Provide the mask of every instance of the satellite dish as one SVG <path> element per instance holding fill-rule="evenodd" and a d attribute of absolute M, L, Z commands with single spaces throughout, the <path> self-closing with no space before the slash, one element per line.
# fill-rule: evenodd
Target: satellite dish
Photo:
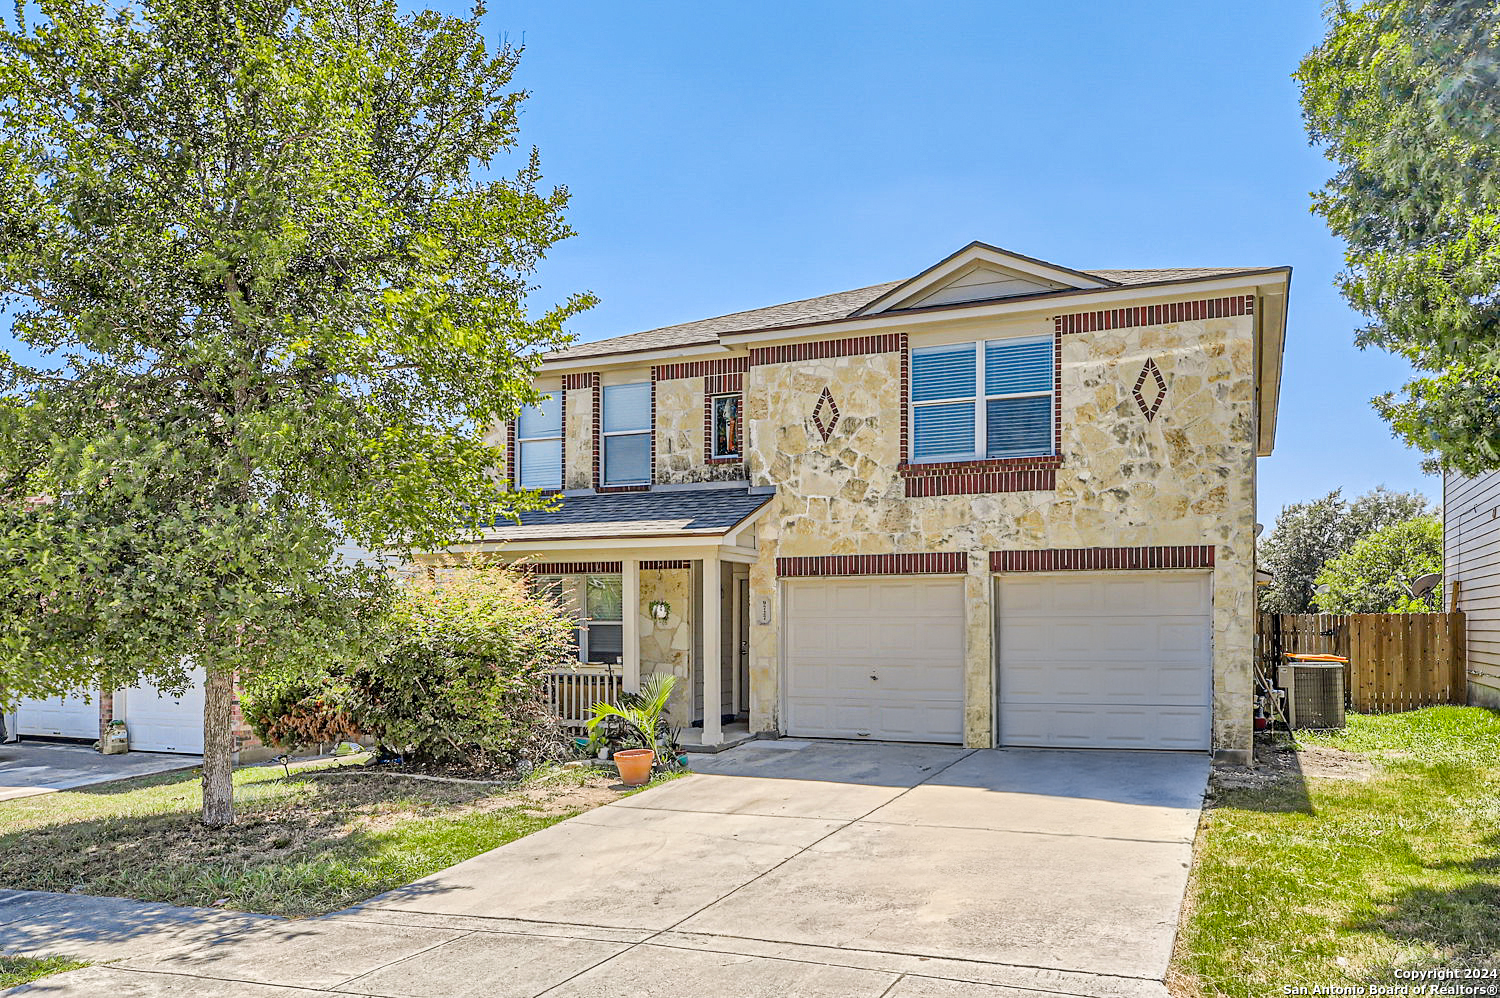
<path fill-rule="evenodd" d="M 1412 581 L 1409 588 L 1413 597 L 1419 599 L 1428 595 L 1441 583 L 1442 575 L 1439 571 L 1422 575 Z"/>

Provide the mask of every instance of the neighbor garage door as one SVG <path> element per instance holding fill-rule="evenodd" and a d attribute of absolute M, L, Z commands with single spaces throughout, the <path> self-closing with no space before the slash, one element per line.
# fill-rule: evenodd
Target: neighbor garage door
<path fill-rule="evenodd" d="M 787 711 L 786 728 L 789 735 L 958 743 L 963 739 L 964 604 L 962 579 L 851 578 L 789 581 L 784 586 Z"/>
<path fill-rule="evenodd" d="M 117 716 L 123 716 L 128 730 L 130 748 L 135 751 L 149 751 L 200 754 L 203 748 L 203 675 L 201 670 L 193 670 L 193 686 L 178 698 L 164 693 L 148 682 L 123 691 L 123 711 L 117 707 Z"/>
<path fill-rule="evenodd" d="M 28 699 L 20 700 L 16 709 L 18 732 L 23 736 L 47 736 L 95 740 L 100 737 L 100 711 L 98 695 L 94 694 L 88 702 L 80 696 Z"/>
<path fill-rule="evenodd" d="M 1014 574 L 997 577 L 999 743 L 1011 746 L 1081 747 L 1208 750 L 1212 680 L 1210 575 L 1205 572 L 1074 572 L 1061 574 Z"/>

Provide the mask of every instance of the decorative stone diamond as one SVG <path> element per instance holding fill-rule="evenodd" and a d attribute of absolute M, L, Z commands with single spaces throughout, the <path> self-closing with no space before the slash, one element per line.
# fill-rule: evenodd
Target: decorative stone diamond
<path fill-rule="evenodd" d="M 812 414 L 812 419 L 816 428 L 825 442 L 830 438 L 840 418 L 840 413 L 837 405 L 828 387 L 824 387 L 815 405 Z"/>
<path fill-rule="evenodd" d="M 1134 399 L 1148 422 L 1153 420 L 1164 400 L 1168 386 L 1163 374 L 1152 359 L 1148 358 L 1142 368 L 1133 390 Z"/>

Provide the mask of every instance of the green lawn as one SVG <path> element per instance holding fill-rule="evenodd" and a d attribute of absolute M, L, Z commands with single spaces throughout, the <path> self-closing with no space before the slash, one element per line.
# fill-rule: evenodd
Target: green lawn
<path fill-rule="evenodd" d="M 235 773 L 238 824 L 229 830 L 210 831 L 197 824 L 200 790 L 193 774 L 168 774 L 0 803 L 0 884 L 13 888 L 121 896 L 184 905 L 217 905 L 234 910 L 296 916 L 333 911 L 408 882 L 619 797 L 615 776 L 584 770 L 553 770 L 518 787 L 504 788 L 429 782 L 373 771 L 322 767 L 293 770 L 289 779 L 280 767 L 253 767 Z"/>
<path fill-rule="evenodd" d="M 1290 985 L 1398 983 L 1396 968 L 1500 967 L 1500 715 L 1477 708 L 1441 707 L 1384 716 L 1351 715 L 1345 732 L 1302 737 L 1296 763 L 1284 753 L 1280 777 L 1245 780 L 1218 776 L 1200 835 L 1188 904 L 1175 958 L 1173 988 L 1177 995 L 1268 996 Z"/>
<path fill-rule="evenodd" d="M 59 957 L 33 958 L 29 957 L 0 955 L 0 990 L 18 986 L 55 973 L 81 968 L 86 964 Z"/>

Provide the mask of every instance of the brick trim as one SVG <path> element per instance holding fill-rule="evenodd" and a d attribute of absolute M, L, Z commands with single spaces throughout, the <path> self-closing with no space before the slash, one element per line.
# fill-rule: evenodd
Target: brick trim
<path fill-rule="evenodd" d="M 656 398 L 656 368 L 653 366 L 650 384 L 650 410 L 649 415 L 650 445 L 648 473 L 649 481 L 644 484 L 609 486 L 602 484 L 601 455 L 603 447 L 602 426 L 602 389 L 599 373 L 593 375 L 594 394 L 593 405 L 593 485 L 596 492 L 605 493 L 648 491 L 655 482 L 655 465 L 657 453 Z"/>
<path fill-rule="evenodd" d="M 559 394 L 560 408 L 559 449 L 560 453 L 559 484 L 558 491 L 565 489 L 567 484 L 567 394 L 566 382 L 564 378 Z"/>
<path fill-rule="evenodd" d="M 900 433 L 899 463 L 904 466 L 910 457 L 909 448 L 910 352 L 908 335 L 903 332 L 900 337 Z"/>
<path fill-rule="evenodd" d="M 990 567 L 993 572 L 1035 572 L 1148 569 L 1197 569 L 1214 567 L 1216 550 L 1211 544 L 1167 546 L 1021 550 L 991 551 Z"/>
<path fill-rule="evenodd" d="M 601 479 L 602 421 L 601 413 L 602 393 L 600 374 L 592 371 L 589 376 L 592 393 L 592 484 L 595 490 L 599 488 Z"/>
<path fill-rule="evenodd" d="M 596 376 L 591 371 L 579 373 L 567 374 L 563 376 L 563 391 L 584 389 L 592 387 L 592 378 Z"/>
<path fill-rule="evenodd" d="M 743 374 L 710 376 L 705 378 L 703 420 L 703 460 L 706 465 L 722 465 L 744 462 Z M 723 456 L 715 456 L 713 452 L 713 404 L 716 398 L 727 395 L 738 395 L 740 399 L 740 431 L 741 453 L 737 455 Z M 714 382 L 733 383 L 735 387 L 713 391 Z M 737 379 L 732 382 L 728 382 L 724 379 Z"/>
<path fill-rule="evenodd" d="M 780 557 L 776 559 L 777 576 L 781 578 L 822 577 L 840 577 L 874 575 L 963 574 L 967 572 L 967 554 L 963 552 L 926 552 L 910 554 Z"/>
<path fill-rule="evenodd" d="M 522 563 L 512 566 L 533 574 L 554 575 L 597 574 L 614 574 L 622 572 L 622 561 L 581 562 L 560 562 Z"/>
<path fill-rule="evenodd" d="M 516 449 L 517 447 L 516 420 L 510 420 L 506 426 L 505 458 L 506 479 L 511 489 L 518 489 Z"/>
<path fill-rule="evenodd" d="M 676 560 L 662 560 L 642 561 L 639 566 L 643 570 L 672 570 L 687 569 L 691 567 L 691 561 L 683 559 Z"/>
<path fill-rule="evenodd" d="M 705 394 L 731 394 L 744 392 L 744 374 L 737 372 L 706 376 L 704 380 L 704 388 Z"/>
<path fill-rule="evenodd" d="M 897 471 L 903 481 L 907 498 L 1026 491 L 1051 491 L 1056 489 L 1056 469 L 1063 463 L 1059 456 L 1029 458 L 997 459 L 982 461 L 923 464 L 902 464 Z"/>
<path fill-rule="evenodd" d="M 1063 314 L 1054 317 L 1055 332 L 1068 334 L 1185 321 L 1253 314 L 1254 295 L 1237 295 L 1219 298 L 1191 300 L 1165 304 Z"/>
<path fill-rule="evenodd" d="M 893 352 L 901 349 L 907 337 L 901 333 L 870 335 L 829 340 L 809 341 L 770 347 L 752 348 L 749 360 L 751 366 L 877 353 Z"/>
<path fill-rule="evenodd" d="M 742 374 L 749 369 L 750 360 L 748 356 L 735 357 L 660 365 L 652 367 L 652 381 L 668 380 L 736 374 Z"/>

